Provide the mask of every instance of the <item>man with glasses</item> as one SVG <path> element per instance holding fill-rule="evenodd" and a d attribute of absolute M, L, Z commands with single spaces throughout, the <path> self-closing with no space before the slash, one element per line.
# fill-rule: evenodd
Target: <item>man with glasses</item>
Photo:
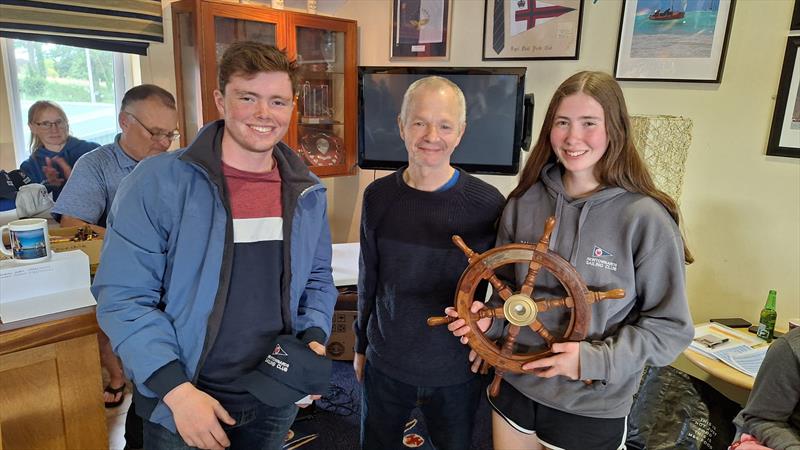
<path fill-rule="evenodd" d="M 178 118 L 174 96 L 159 86 L 145 84 L 129 89 L 122 99 L 118 122 L 122 131 L 115 139 L 113 143 L 102 146 L 82 156 L 76 164 L 53 209 L 52 213 L 62 226 L 77 226 L 91 224 L 106 228 L 106 215 L 110 208 L 118 187 L 123 178 L 132 171 L 139 161 L 151 156 L 165 152 L 180 135 L 175 130 Z"/>
<path fill-rule="evenodd" d="M 118 122 L 122 131 L 117 135 L 114 142 L 100 147 L 82 156 L 77 162 L 52 211 L 53 216 L 65 227 L 90 224 L 106 228 L 106 218 L 122 179 L 130 173 L 142 159 L 165 152 L 180 136 L 175 129 L 178 118 L 175 100 L 172 94 L 157 85 L 146 84 L 130 88 L 122 99 Z M 104 398 L 106 409 L 120 406 L 124 400 L 125 379 L 121 363 L 113 351 L 107 336 L 101 331 L 98 335 L 102 366 L 109 372 L 109 383 L 104 389 Z M 133 403 L 126 419 L 126 448 L 142 448 L 142 430 L 141 419 L 133 412 Z"/>

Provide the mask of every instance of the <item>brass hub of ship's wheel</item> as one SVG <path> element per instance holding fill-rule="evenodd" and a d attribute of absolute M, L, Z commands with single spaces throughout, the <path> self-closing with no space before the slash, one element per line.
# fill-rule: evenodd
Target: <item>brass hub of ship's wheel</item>
<path fill-rule="evenodd" d="M 521 294 L 514 294 L 507 299 L 503 306 L 504 315 L 507 321 L 518 326 L 528 326 L 536 320 L 538 310 L 534 301 L 528 296 Z"/>

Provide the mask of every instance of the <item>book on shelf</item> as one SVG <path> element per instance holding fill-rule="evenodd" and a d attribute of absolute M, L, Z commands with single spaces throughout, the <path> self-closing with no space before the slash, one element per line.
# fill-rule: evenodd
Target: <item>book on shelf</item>
<path fill-rule="evenodd" d="M 690 345 L 690 349 L 706 356 L 720 361 L 750 376 L 755 377 L 767 351 L 767 346 L 765 341 L 752 334 L 733 329 L 718 323 L 704 323 L 695 326 L 695 337 Z"/>

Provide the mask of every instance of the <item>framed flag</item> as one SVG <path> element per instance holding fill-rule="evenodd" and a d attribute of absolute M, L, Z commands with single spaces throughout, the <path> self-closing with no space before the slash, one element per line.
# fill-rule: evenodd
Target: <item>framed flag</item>
<path fill-rule="evenodd" d="M 583 7 L 581 0 L 485 0 L 483 51 L 483 60 L 578 60 Z"/>
<path fill-rule="evenodd" d="M 427 59 L 446 60 L 449 56 L 449 35 L 452 0 L 392 0 L 392 35 L 390 59 Z"/>

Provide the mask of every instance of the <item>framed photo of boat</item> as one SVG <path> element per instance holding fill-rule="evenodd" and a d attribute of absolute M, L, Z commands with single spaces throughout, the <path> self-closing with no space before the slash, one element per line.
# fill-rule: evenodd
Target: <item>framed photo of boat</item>
<path fill-rule="evenodd" d="M 623 4 L 615 66 L 615 76 L 618 80 L 631 81 L 658 81 L 719 83 L 721 80 L 725 56 L 734 10 L 735 0 L 624 0 Z"/>
<path fill-rule="evenodd" d="M 577 60 L 579 56 L 581 27 L 584 0 L 485 0 L 483 46 L 482 60 Z"/>
<path fill-rule="evenodd" d="M 798 49 L 800 45 L 800 36 L 790 36 L 788 40 L 776 98 L 776 102 L 766 153 L 767 155 L 800 158 L 800 53 Z"/>
<path fill-rule="evenodd" d="M 421 60 L 447 60 L 449 56 L 449 41 L 451 20 L 452 0 L 392 0 L 392 37 L 390 53 L 390 60 L 406 59 Z"/>

